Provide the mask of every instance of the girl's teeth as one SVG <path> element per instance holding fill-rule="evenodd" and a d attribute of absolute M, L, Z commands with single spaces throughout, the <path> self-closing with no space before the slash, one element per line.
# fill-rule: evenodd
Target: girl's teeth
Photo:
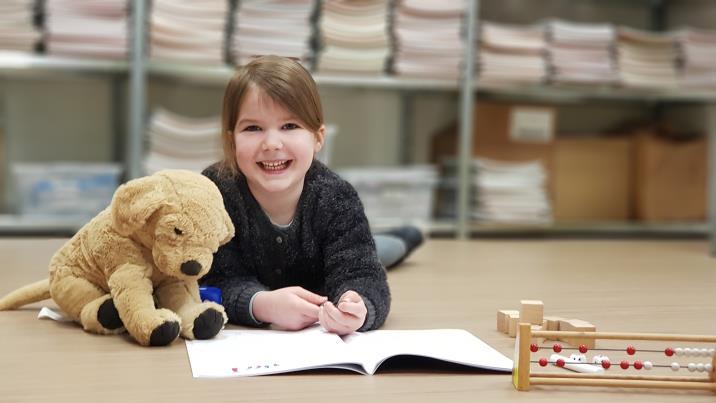
<path fill-rule="evenodd" d="M 262 162 L 261 164 L 264 169 L 271 170 L 279 170 L 285 168 L 287 164 L 287 161 L 283 161 L 281 162 Z"/>

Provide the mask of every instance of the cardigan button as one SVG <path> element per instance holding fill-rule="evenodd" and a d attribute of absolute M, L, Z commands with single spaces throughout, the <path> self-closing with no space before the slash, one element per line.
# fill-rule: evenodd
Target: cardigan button
<path fill-rule="evenodd" d="M 280 244 L 284 241 L 283 240 L 281 236 L 277 236 L 276 238 L 276 242 Z"/>

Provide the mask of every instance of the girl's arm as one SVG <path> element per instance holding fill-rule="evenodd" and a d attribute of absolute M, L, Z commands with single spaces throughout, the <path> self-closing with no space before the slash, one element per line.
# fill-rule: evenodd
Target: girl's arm
<path fill-rule="evenodd" d="M 255 274 L 242 265 L 235 239 L 220 248 L 214 256 L 211 271 L 200 281 L 203 285 L 221 288 L 223 303 L 230 323 L 248 326 L 259 326 L 263 323 L 255 319 L 251 311 L 251 302 L 254 295 L 258 292 L 268 290 L 265 286 L 259 282 Z"/>
<path fill-rule="evenodd" d="M 326 287 L 329 298 L 334 304 L 338 304 L 338 300 L 346 291 L 353 290 L 361 296 L 366 306 L 367 312 L 365 321 L 358 331 L 372 330 L 381 326 L 386 319 L 390 308 L 391 299 L 385 270 L 378 260 L 374 242 L 361 202 L 356 192 L 347 182 L 343 182 L 338 188 L 337 194 L 330 198 L 330 206 L 326 206 L 323 216 L 328 218 L 326 225 L 323 229 Z"/>

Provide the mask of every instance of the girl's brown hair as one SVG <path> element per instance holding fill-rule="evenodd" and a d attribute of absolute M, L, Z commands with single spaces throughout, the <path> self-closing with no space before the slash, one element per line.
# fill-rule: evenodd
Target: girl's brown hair
<path fill-rule="evenodd" d="M 289 58 L 270 55 L 258 57 L 246 65 L 239 68 L 237 72 L 227 85 L 224 95 L 222 117 L 222 139 L 224 155 L 221 168 L 235 174 L 239 172 L 235 156 L 234 130 L 239 116 L 240 107 L 244 97 L 252 85 L 259 88 L 274 101 L 281 105 L 293 114 L 305 125 L 307 129 L 316 134 L 324 123 L 322 107 L 316 85 L 310 73 L 298 62 Z"/>

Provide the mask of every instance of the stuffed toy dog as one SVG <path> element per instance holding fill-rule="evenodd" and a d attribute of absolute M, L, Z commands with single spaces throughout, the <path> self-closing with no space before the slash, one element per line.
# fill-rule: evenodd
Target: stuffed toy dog
<path fill-rule="evenodd" d="M 214 302 L 201 302 L 197 280 L 209 271 L 214 251 L 234 237 L 234 226 L 225 210 L 221 194 L 212 181 L 199 174 L 180 170 L 166 170 L 128 182 L 117 189 L 109 206 L 78 231 L 51 259 L 48 279 L 21 288 L 0 299 L 0 311 L 51 298 L 72 319 L 81 324 L 86 331 L 101 334 L 117 334 L 126 330 L 141 345 L 160 346 L 170 344 L 179 334 L 188 339 L 206 339 L 214 337 L 228 320 L 223 307 Z"/>

